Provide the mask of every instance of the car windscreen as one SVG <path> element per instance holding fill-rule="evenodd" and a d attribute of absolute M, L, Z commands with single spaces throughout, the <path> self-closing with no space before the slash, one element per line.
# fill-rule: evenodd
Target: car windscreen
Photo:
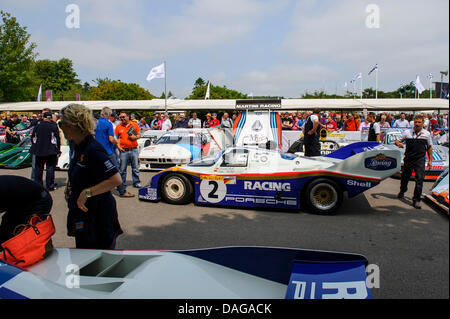
<path fill-rule="evenodd" d="M 157 145 L 162 144 L 182 144 L 195 145 L 200 144 L 199 142 L 199 138 L 196 136 L 192 136 L 184 135 L 186 136 L 180 135 L 165 135 L 158 139 L 155 144 Z"/>
<path fill-rule="evenodd" d="M 192 160 L 189 164 L 188 162 L 188 166 L 199 167 L 204 167 L 213 166 L 221 157 L 223 153 L 223 151 L 222 151 L 218 153 L 218 154 L 201 158 L 199 158 Z"/>

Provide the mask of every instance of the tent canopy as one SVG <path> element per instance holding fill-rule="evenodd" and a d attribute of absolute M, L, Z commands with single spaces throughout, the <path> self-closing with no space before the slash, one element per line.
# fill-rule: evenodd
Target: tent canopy
<path fill-rule="evenodd" d="M 427 99 L 422 99 L 313 99 L 282 99 L 279 108 L 271 109 L 274 111 L 296 111 L 311 110 L 317 107 L 323 110 L 362 110 L 366 109 L 369 111 L 407 111 L 448 110 L 449 106 L 449 100 L 443 99 Z M 155 111 L 165 111 L 165 99 L 154 99 L 152 100 L 103 101 L 63 101 L 41 102 L 26 102 L 0 103 L 0 112 L 17 112 L 24 111 L 33 112 L 38 112 L 45 108 L 49 108 L 54 111 L 59 111 L 65 106 L 71 103 L 76 103 L 83 104 L 93 110 L 98 111 L 104 107 L 108 107 L 114 110 L 132 110 Z M 167 99 L 167 111 L 212 110 L 229 110 L 227 111 L 239 110 L 236 106 L 236 100 L 193 100 Z"/>

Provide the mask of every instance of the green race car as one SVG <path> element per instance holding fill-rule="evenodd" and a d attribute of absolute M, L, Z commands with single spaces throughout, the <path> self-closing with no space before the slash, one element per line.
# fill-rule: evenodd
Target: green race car
<path fill-rule="evenodd" d="M 30 137 L 27 137 L 18 144 L 17 145 L 6 143 L 3 144 L 10 144 L 2 147 L 6 148 L 0 151 L 0 167 L 11 168 L 19 168 L 28 167 L 32 165 L 32 159 L 31 155 L 29 151 L 32 145 Z"/>

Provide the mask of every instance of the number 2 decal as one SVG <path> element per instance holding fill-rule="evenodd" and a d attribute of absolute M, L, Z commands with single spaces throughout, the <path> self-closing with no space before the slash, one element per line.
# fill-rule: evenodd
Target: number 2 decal
<path fill-rule="evenodd" d="M 213 189 L 211 191 L 208 195 L 208 198 L 215 199 L 219 198 L 218 197 L 218 195 L 216 193 L 219 187 L 217 182 L 215 181 L 209 181 L 209 185 L 213 185 Z"/>
<path fill-rule="evenodd" d="M 225 197 L 227 192 L 227 188 L 226 184 L 222 181 L 208 180 L 203 180 L 200 184 L 200 193 L 204 200 L 205 200 L 210 203 L 218 203 L 222 201 Z"/>

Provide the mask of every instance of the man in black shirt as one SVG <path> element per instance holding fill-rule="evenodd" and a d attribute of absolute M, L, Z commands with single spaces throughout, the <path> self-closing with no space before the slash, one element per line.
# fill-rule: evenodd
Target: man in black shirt
<path fill-rule="evenodd" d="M 286 112 L 284 115 L 284 118 L 282 120 L 282 129 L 285 130 L 292 130 L 293 125 L 293 121 L 290 117 L 289 113 Z"/>
<path fill-rule="evenodd" d="M 55 170 L 57 163 L 57 157 L 61 154 L 60 149 L 60 137 L 58 128 L 55 122 L 52 121 L 52 116 L 51 112 L 46 112 L 44 115 L 43 120 L 34 130 L 32 136 L 32 141 L 33 143 L 30 152 L 36 156 L 35 163 L 36 163 L 34 177 L 34 181 L 43 185 L 42 181 L 44 166 L 46 166 L 46 188 L 51 191 L 55 189 L 54 176 L 55 178 Z"/>
<path fill-rule="evenodd" d="M 8 116 L 7 118 L 4 122 L 4 126 L 6 127 L 6 142 L 9 143 L 16 144 L 20 142 L 20 138 L 19 137 L 16 133 L 14 129 L 16 125 L 20 123 L 20 121 L 17 114 L 13 114 L 9 120 L 8 121 Z"/>
<path fill-rule="evenodd" d="M 53 202 L 49 193 L 40 185 L 24 177 L 8 175 L 0 175 L 0 214 L 4 213 L 2 219 L 0 226 L 0 243 L 12 238 L 14 230 L 17 225 L 26 224 L 33 214 L 42 215 L 49 214 L 51 210 Z"/>
<path fill-rule="evenodd" d="M 304 132 L 304 136 L 305 156 L 312 157 L 317 156 L 321 156 L 321 149 L 319 132 L 320 124 L 319 120 L 320 114 L 320 109 L 315 108 L 312 114 L 308 118 L 306 122 Z"/>

